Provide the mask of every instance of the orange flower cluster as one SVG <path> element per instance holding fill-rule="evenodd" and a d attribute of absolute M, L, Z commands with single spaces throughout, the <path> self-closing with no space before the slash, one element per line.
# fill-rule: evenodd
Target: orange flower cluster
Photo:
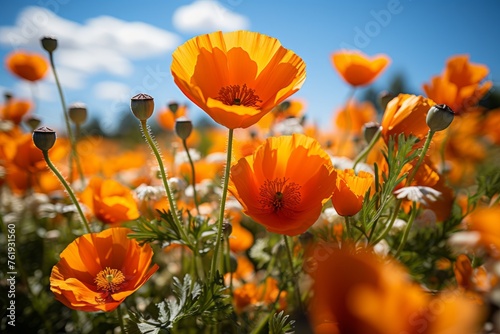
<path fill-rule="evenodd" d="M 309 313 L 315 334 L 345 333 L 354 334 L 385 334 L 416 333 L 433 334 L 443 333 L 468 334 L 476 332 L 480 324 L 478 323 L 482 310 L 475 302 L 459 291 L 447 291 L 433 297 L 408 279 L 406 271 L 396 262 L 383 260 L 366 249 L 355 250 L 347 247 L 342 250 L 328 246 L 324 246 L 315 253 L 323 255 L 315 259 L 316 267 L 311 268 L 314 281 L 314 295 L 310 304 Z"/>
<path fill-rule="evenodd" d="M 484 81 L 489 71 L 486 65 L 470 63 L 468 55 L 458 55 L 449 58 L 445 69 L 441 75 L 433 77 L 430 83 L 424 84 L 423 88 L 428 97 L 439 103 L 449 105 L 455 113 L 462 114 L 472 107 L 476 105 L 479 101 L 490 89 L 493 85 L 491 81 Z"/>

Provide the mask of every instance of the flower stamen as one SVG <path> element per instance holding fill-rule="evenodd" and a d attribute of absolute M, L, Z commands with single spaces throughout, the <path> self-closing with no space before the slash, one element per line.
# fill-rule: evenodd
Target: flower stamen
<path fill-rule="evenodd" d="M 109 293 L 113 293 L 119 290 L 121 284 L 125 281 L 125 277 L 121 271 L 117 269 L 113 269 L 106 267 L 105 269 L 100 271 L 96 276 L 94 281 L 97 285 L 97 288 L 104 291 Z"/>
<path fill-rule="evenodd" d="M 240 89 L 240 85 L 230 85 L 220 88 L 219 94 L 215 99 L 225 104 L 230 106 L 235 105 L 249 107 L 258 107 L 257 103 L 261 103 L 262 102 L 256 94 L 254 89 L 248 88 L 245 83 Z"/>
<path fill-rule="evenodd" d="M 271 181 L 267 179 L 260 188 L 260 198 L 259 202 L 265 210 L 281 214 L 291 214 L 295 207 L 300 204 L 301 197 L 300 190 L 301 186 L 293 182 L 287 183 L 289 179 L 283 178 L 277 178 Z"/>

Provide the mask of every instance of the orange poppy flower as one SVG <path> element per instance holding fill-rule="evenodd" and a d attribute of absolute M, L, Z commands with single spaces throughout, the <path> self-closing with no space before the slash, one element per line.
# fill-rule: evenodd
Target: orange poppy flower
<path fill-rule="evenodd" d="M 340 109 L 336 114 L 335 120 L 335 124 L 338 129 L 352 133 L 356 135 L 361 135 L 362 130 L 364 125 L 369 122 L 376 121 L 377 117 L 377 113 L 375 108 L 371 102 L 358 102 L 354 100 L 350 100 L 348 104 Z"/>
<path fill-rule="evenodd" d="M 42 56 L 38 54 L 34 53 L 30 53 L 23 51 L 14 51 L 7 56 L 6 61 L 6 65 L 8 70 L 12 73 L 20 78 L 30 81 L 37 81 L 43 78 L 46 74 L 49 66 L 47 60 Z"/>
<path fill-rule="evenodd" d="M 55 294 L 55 298 L 71 309 L 89 312 L 104 311 L 113 311 L 130 295 L 140 288 L 159 268 L 157 263 L 150 267 L 153 254 L 153 250 L 149 244 L 139 245 L 137 241 L 126 237 L 132 230 L 125 228 L 116 227 L 105 230 L 99 233 L 86 234 L 76 239 L 61 253 L 59 262 L 53 267 L 50 279 L 50 290 Z"/>
<path fill-rule="evenodd" d="M 473 268 L 471 262 L 469 258 L 466 254 L 460 254 L 457 258 L 454 267 L 454 272 L 457 283 L 457 285 L 465 290 L 475 292 L 489 292 L 495 284 L 499 281 L 495 276 L 489 275 L 484 266 Z"/>
<path fill-rule="evenodd" d="M 116 225 L 126 221 L 132 220 L 139 217 L 138 207 L 130 189 L 114 180 L 94 177 L 89 182 L 85 190 L 81 193 L 80 198 L 83 203 L 91 209 L 97 219 L 107 224 Z"/>
<path fill-rule="evenodd" d="M 180 105 L 176 103 L 171 103 L 165 108 L 161 110 L 157 114 L 157 120 L 159 125 L 164 129 L 170 131 L 174 131 L 175 123 L 178 118 L 183 116 L 187 116 L 187 105 Z"/>
<path fill-rule="evenodd" d="M 492 81 L 481 82 L 485 79 L 489 72 L 488 66 L 480 64 L 469 63 L 469 55 L 457 55 L 448 59 L 444 73 L 440 76 L 436 76 L 431 79 L 431 83 L 422 85 L 428 97 L 439 103 L 447 104 L 457 114 L 461 114 L 469 108 L 475 106 L 479 101 L 489 90 L 492 86 Z"/>
<path fill-rule="evenodd" d="M 490 255 L 496 258 L 500 258 L 500 224 L 497 223 L 500 221 L 500 204 L 492 207 L 480 207 L 474 210 L 465 220 L 468 226 L 471 231 L 479 232 L 480 236 L 480 242 L 490 253 Z"/>
<path fill-rule="evenodd" d="M 11 120 L 14 124 L 19 125 L 25 115 L 29 112 L 32 107 L 31 102 L 26 100 L 21 100 L 11 99 L 5 103 L 7 104 L 0 106 L 0 114 L 3 120 Z"/>
<path fill-rule="evenodd" d="M 171 69 L 175 83 L 185 95 L 218 123 L 230 129 L 248 127 L 254 124 L 277 105 L 297 91 L 303 84 L 306 74 L 304 61 L 292 51 L 284 48 L 277 39 L 259 33 L 246 31 L 225 32 L 219 32 L 201 35 L 189 40 L 174 51 Z"/>
<path fill-rule="evenodd" d="M 481 316 L 479 307 L 471 301 L 459 291 L 445 292 L 433 297 L 409 280 L 405 269 L 396 262 L 380 258 L 368 250 L 353 251 L 346 247 L 340 249 L 323 247 L 313 251 L 313 260 L 315 252 L 322 255 L 317 257 L 317 267 L 311 267 L 314 284 L 313 289 L 314 293 L 311 301 L 309 314 L 315 333 L 383 334 L 418 333 L 430 334 L 447 333 L 465 334 L 474 333 Z"/>
<path fill-rule="evenodd" d="M 276 280 L 272 277 L 268 277 L 258 285 L 252 282 L 251 283 L 247 283 L 235 289 L 233 294 L 236 311 L 239 312 L 243 311 L 245 307 L 252 305 L 263 304 L 268 305 L 276 301 L 279 293 L 278 307 L 283 310 L 286 306 L 286 291 L 280 291 Z"/>
<path fill-rule="evenodd" d="M 335 186 L 332 197 L 332 204 L 339 215 L 344 216 L 353 216 L 361 210 L 366 192 L 373 183 L 373 176 L 369 172 L 361 171 L 356 175 L 353 169 L 347 169 L 345 170 L 335 170 L 336 179 Z"/>
<path fill-rule="evenodd" d="M 426 122 L 426 117 L 428 110 L 436 103 L 430 99 L 419 96 L 408 94 L 400 94 L 388 103 L 382 118 L 381 124 L 382 128 L 382 135 L 387 142 L 391 135 L 397 137 L 400 133 L 404 133 L 407 136 L 412 135 L 422 139 L 427 135 L 429 128 Z"/>
<path fill-rule="evenodd" d="M 390 63 L 391 59 L 387 55 L 381 54 L 370 57 L 358 51 L 339 51 L 334 53 L 331 58 L 334 66 L 342 78 L 349 84 L 353 86 L 362 86 L 367 85 L 374 81 Z"/>
<path fill-rule="evenodd" d="M 265 226 L 268 231 L 292 236 L 303 233 L 316 221 L 320 214 L 324 203 L 329 199 L 332 193 L 335 180 L 332 163 L 328 155 L 316 140 L 301 134 L 269 138 L 256 151 L 253 155 L 242 158 L 231 168 L 229 190 L 243 206 L 243 212 L 259 223 Z"/>

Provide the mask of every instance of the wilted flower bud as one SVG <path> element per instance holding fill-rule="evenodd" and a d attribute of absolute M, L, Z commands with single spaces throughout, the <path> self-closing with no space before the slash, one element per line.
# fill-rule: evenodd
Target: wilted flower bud
<path fill-rule="evenodd" d="M 31 129 L 33 131 L 38 128 L 41 122 L 41 121 L 38 117 L 34 116 L 31 116 L 25 120 L 25 122 Z"/>
<path fill-rule="evenodd" d="M 41 43 L 43 48 L 50 53 L 52 52 L 57 48 L 58 44 L 57 39 L 54 39 L 56 38 L 46 36 L 41 39 Z"/>
<path fill-rule="evenodd" d="M 56 139 L 56 135 L 55 131 L 47 127 L 43 127 L 36 129 L 33 133 L 33 141 L 36 147 L 43 151 L 47 151 L 51 149 L 55 143 Z"/>
<path fill-rule="evenodd" d="M 76 102 L 72 104 L 71 104 L 68 109 L 69 116 L 72 122 L 78 125 L 82 124 L 86 121 L 87 117 L 87 109 L 85 104 L 81 102 Z"/>
<path fill-rule="evenodd" d="M 431 107 L 427 113 L 426 122 L 429 127 L 432 131 L 441 131 L 445 129 L 450 125 L 454 118 L 454 113 L 451 108 L 444 104 L 438 104 Z"/>
<path fill-rule="evenodd" d="M 179 108 L 179 104 L 175 102 L 171 102 L 173 103 L 169 103 L 168 106 L 169 110 L 175 114 Z"/>
<path fill-rule="evenodd" d="M 180 117 L 176 120 L 175 127 L 175 131 L 176 133 L 181 139 L 186 140 L 190 135 L 192 131 L 193 127 L 192 123 L 188 118 L 184 117 Z"/>
<path fill-rule="evenodd" d="M 278 110 L 279 112 L 283 112 L 289 109 L 291 105 L 292 104 L 288 101 L 286 101 L 282 102 L 282 103 L 278 105 Z"/>
<path fill-rule="evenodd" d="M 136 95 L 131 98 L 131 109 L 136 118 L 142 121 L 146 120 L 152 116 L 154 109 L 154 99 L 150 95 L 141 93 Z"/>
<path fill-rule="evenodd" d="M 368 122 L 363 125 L 363 134 L 364 138 L 367 143 L 370 143 L 375 135 L 379 130 L 381 126 L 378 123 L 374 122 Z"/>

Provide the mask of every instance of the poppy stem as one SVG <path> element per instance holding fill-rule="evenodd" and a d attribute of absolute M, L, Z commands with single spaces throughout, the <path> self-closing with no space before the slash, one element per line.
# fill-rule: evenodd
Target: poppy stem
<path fill-rule="evenodd" d="M 116 308 L 119 325 L 122 334 L 123 333 L 128 333 L 125 330 L 125 328 L 123 320 L 123 316 L 120 305 L 119 304 L 117 308 Z"/>
<path fill-rule="evenodd" d="M 379 127 L 377 131 L 370 142 L 369 145 L 364 148 L 363 151 L 359 153 L 354 162 L 353 169 L 354 170 L 356 170 L 356 166 L 366 157 L 373 148 L 377 142 L 380 138 L 382 133 L 382 127 Z"/>
<path fill-rule="evenodd" d="M 430 145 L 432 138 L 435 133 L 433 130 L 429 130 L 426 140 L 423 147 L 421 151 L 417 162 L 411 173 L 406 180 L 405 186 L 410 186 L 411 183 L 418 170 L 424 159 L 427 151 Z M 399 210 L 404 199 L 398 199 L 395 206 L 390 222 L 382 233 L 371 245 L 375 245 L 383 239 L 384 239 L 391 229 L 397 218 L 399 213 Z"/>
<path fill-rule="evenodd" d="M 415 201 L 413 203 L 410 216 L 404 231 L 402 239 L 400 244 L 396 252 L 395 257 L 397 258 L 400 254 L 404 247 L 407 241 L 409 233 L 411 229 L 417 213 L 418 212 Z"/>
<path fill-rule="evenodd" d="M 223 186 L 221 198 L 219 216 L 217 229 L 217 233 L 213 257 L 211 263 L 210 276 L 212 282 L 215 278 L 219 255 L 220 243 L 221 243 L 223 226 L 225 206 L 227 195 L 230 171 L 232 155 L 233 135 L 234 130 L 229 128 L 228 137 L 227 154 L 226 163 L 223 181 Z"/>
<path fill-rule="evenodd" d="M 48 150 L 42 150 L 43 155 L 46 162 L 48 166 L 56 176 L 64 187 L 69 196 L 71 200 L 75 206 L 80 216 L 82 222 L 84 226 L 88 233 L 92 233 L 90 226 L 73 191 L 62 175 L 52 163 L 50 159 L 48 154 Z"/>
<path fill-rule="evenodd" d="M 167 195 L 167 198 L 169 202 L 170 210 L 172 213 L 173 218 L 178 230 L 180 231 L 182 239 L 184 239 L 186 243 L 189 241 L 188 237 L 185 232 L 183 226 L 180 221 L 175 203 L 168 181 L 163 162 L 156 143 L 150 134 L 149 128 L 147 125 L 147 120 L 140 120 L 142 131 L 146 140 L 157 160 L 164 187 Z"/>
<path fill-rule="evenodd" d="M 198 214 L 199 214 L 199 206 L 197 197 L 196 186 L 195 171 L 195 167 L 191 156 L 188 148 L 186 139 L 182 139 L 183 146 L 188 158 L 191 168 L 191 173 L 193 192 L 194 203 Z"/>
<path fill-rule="evenodd" d="M 82 168 L 81 167 L 77 151 L 76 141 L 73 135 L 69 119 L 68 111 L 66 107 L 66 103 L 60 82 L 57 73 L 53 57 L 53 52 L 49 52 L 50 63 L 54 76 L 61 102 L 66 126 L 67 133 L 70 143 L 71 149 L 69 169 L 70 180 L 73 174 L 73 161 L 75 162 L 83 187 L 85 184 L 85 180 Z"/>
<path fill-rule="evenodd" d="M 301 294 L 298 282 L 298 278 L 296 273 L 295 273 L 291 248 L 289 244 L 288 237 L 285 235 L 283 235 L 284 242 L 290 267 L 290 268 L 292 274 L 296 297 L 297 299 L 298 305 L 301 311 L 304 311 L 304 309 L 301 298 Z"/>

